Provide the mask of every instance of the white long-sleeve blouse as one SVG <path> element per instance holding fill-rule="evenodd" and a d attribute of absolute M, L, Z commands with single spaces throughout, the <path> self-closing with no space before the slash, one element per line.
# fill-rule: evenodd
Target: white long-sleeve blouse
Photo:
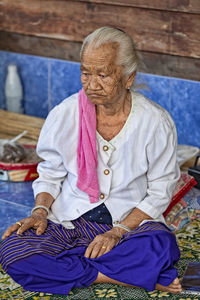
<path fill-rule="evenodd" d="M 98 175 L 100 190 L 99 202 L 91 204 L 87 194 L 82 191 L 76 186 L 77 178 L 77 153 L 79 118 L 78 103 L 78 94 L 74 94 L 55 107 L 49 114 L 41 131 L 37 147 L 38 155 L 44 160 L 38 166 L 39 178 L 33 182 L 34 195 L 43 192 L 50 193 L 54 198 L 49 217 L 52 221 L 63 224 L 66 228 L 73 228 L 71 221 L 79 217 L 86 212 L 104 203 L 112 216 L 113 224 L 121 221 L 136 207 L 144 212 L 157 221 L 164 222 L 163 213 L 169 205 L 175 186 L 180 174 L 176 156 L 177 138 L 174 122 L 166 110 L 138 93 L 132 91 L 132 108 L 125 124 L 121 131 L 109 142 L 103 139 L 97 131 L 96 135 L 98 158 Z"/>

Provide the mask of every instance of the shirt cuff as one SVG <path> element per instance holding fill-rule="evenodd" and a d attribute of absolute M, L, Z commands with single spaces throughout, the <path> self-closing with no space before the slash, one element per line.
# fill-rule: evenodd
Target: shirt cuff
<path fill-rule="evenodd" d="M 55 188 L 55 186 L 51 185 L 47 184 L 49 185 L 42 183 L 36 183 L 34 187 L 34 182 L 33 185 L 34 198 L 36 198 L 36 196 L 40 193 L 44 192 L 48 193 L 55 199 L 57 198 L 60 192 L 60 188 Z"/>
<path fill-rule="evenodd" d="M 149 205 L 151 204 L 144 202 L 146 201 L 143 201 L 139 203 L 137 207 L 139 209 L 148 215 L 153 219 L 155 219 L 162 215 L 163 214 L 154 207 L 156 206 Z"/>

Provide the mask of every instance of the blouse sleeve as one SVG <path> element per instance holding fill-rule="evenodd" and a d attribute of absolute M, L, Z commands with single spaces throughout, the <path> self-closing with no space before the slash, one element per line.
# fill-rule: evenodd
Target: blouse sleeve
<path fill-rule="evenodd" d="M 64 179 L 67 174 L 67 170 L 64 166 L 62 158 L 58 150 L 59 138 L 59 129 L 60 131 L 59 122 L 59 108 L 55 107 L 49 114 L 45 122 L 41 131 L 37 146 L 37 154 L 44 160 L 39 163 L 37 170 L 39 174 L 39 178 L 33 182 L 33 186 L 34 196 L 42 192 L 46 192 L 52 195 L 54 199 L 58 196 L 60 192 L 62 187 L 62 183 Z"/>
<path fill-rule="evenodd" d="M 137 207 L 144 212 L 154 219 L 158 218 L 166 209 L 170 203 L 175 186 L 180 175 L 180 171 L 179 167 L 177 163 L 177 138 L 176 129 L 174 123 L 170 117 L 167 112 L 163 112 L 161 116 L 160 120 L 152 138 L 151 142 L 146 147 L 148 163 L 147 182 L 147 193 L 145 198 L 141 201 Z"/>

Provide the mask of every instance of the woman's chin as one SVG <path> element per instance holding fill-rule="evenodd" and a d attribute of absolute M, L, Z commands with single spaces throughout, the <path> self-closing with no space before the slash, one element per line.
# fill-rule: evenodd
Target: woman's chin
<path fill-rule="evenodd" d="M 92 96 L 88 97 L 88 98 L 92 104 L 97 105 L 104 105 L 106 102 L 104 97 L 104 99 L 101 97 L 90 97 Z"/>

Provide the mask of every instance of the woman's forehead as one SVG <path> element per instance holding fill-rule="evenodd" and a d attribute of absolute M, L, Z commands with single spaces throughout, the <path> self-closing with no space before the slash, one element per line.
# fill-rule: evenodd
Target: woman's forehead
<path fill-rule="evenodd" d="M 108 61 L 109 60 L 103 61 L 102 61 L 98 59 L 96 60 L 90 60 L 86 62 L 84 61 L 81 62 L 81 70 L 88 70 L 95 69 L 96 72 L 100 72 L 104 71 L 105 72 L 109 72 L 116 68 L 118 66 L 114 65 L 116 64 Z"/>
<path fill-rule="evenodd" d="M 114 49 L 110 44 L 106 44 L 97 48 L 91 47 L 86 48 L 82 56 L 81 63 L 81 68 L 88 68 L 91 66 L 95 67 L 97 69 L 101 70 L 102 68 L 104 69 L 108 69 L 116 67 L 117 49 L 117 48 Z"/>

